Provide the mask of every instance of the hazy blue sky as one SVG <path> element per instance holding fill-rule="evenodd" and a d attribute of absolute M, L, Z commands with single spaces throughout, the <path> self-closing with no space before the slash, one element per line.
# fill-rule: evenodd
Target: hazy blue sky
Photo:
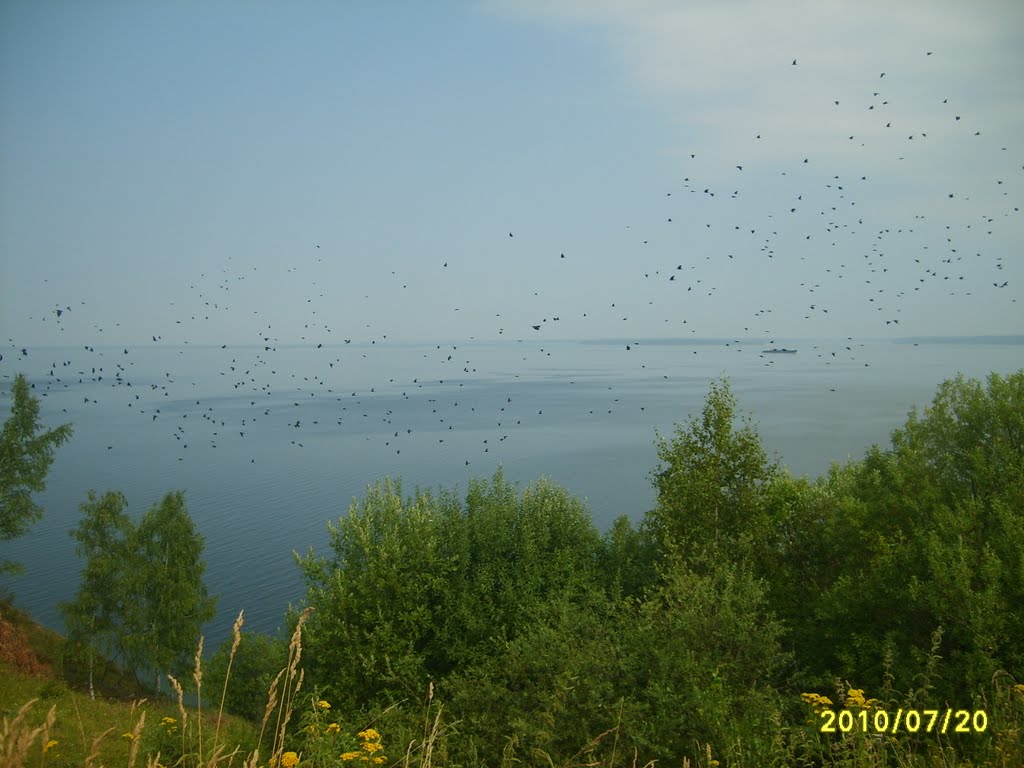
<path fill-rule="evenodd" d="M 169 343 L 319 342 L 489 338 L 885 336 L 1020 333 L 1024 327 L 1024 219 L 1024 3 L 931 0 L 814 2 L 529 0 L 501 2 L 69 2 L 9 0 L 0 7 L 0 329 L 5 357 L 28 344 Z"/>

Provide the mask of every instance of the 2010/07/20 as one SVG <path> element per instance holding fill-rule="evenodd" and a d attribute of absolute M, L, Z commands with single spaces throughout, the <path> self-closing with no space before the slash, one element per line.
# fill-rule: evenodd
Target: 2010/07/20
<path fill-rule="evenodd" d="M 864 732 L 887 733 L 895 734 L 901 729 L 909 733 L 917 733 L 924 727 L 925 732 L 932 733 L 943 710 L 920 710 L 910 709 L 905 712 L 902 708 L 897 710 L 893 719 L 886 710 L 875 710 L 872 714 L 863 709 L 855 713 L 850 710 L 822 710 L 819 714 L 825 722 L 820 727 L 821 733 L 848 733 L 856 729 Z M 982 710 L 971 711 L 946 709 L 938 732 L 946 734 L 951 718 L 955 718 L 953 733 L 984 732 L 987 728 L 987 714 Z"/>

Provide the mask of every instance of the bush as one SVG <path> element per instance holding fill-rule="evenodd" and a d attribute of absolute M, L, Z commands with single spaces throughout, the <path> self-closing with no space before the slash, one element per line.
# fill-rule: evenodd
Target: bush
<path fill-rule="evenodd" d="M 284 639 L 257 633 L 246 633 L 241 635 L 231 666 L 230 683 L 227 687 L 224 703 L 225 711 L 257 723 L 263 715 L 267 693 L 276 675 L 287 664 L 288 644 Z M 206 664 L 204 687 L 211 699 L 218 702 L 226 680 L 233 639 L 228 636 Z"/>

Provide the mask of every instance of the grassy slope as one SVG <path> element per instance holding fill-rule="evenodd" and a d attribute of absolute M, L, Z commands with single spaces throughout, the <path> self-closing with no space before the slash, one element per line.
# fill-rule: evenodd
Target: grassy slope
<path fill-rule="evenodd" d="M 163 717 L 180 718 L 177 703 L 166 697 L 141 696 L 133 677 L 107 661 L 96 683 L 97 697 L 92 701 L 88 695 L 86 670 L 72 663 L 61 663 L 64 637 L 38 625 L 26 614 L 13 608 L 8 602 L 0 600 L 0 719 L 12 722 L 26 701 L 38 699 L 26 715 L 25 722 L 33 727 L 43 724 L 51 707 L 56 707 L 56 719 L 47 739 L 59 742 L 45 756 L 47 766 L 81 766 L 92 750 L 94 738 L 106 733 L 99 743 L 94 765 L 129 765 L 131 740 L 125 736 L 135 730 L 141 715 L 145 712 L 145 723 L 142 730 L 143 746 L 141 753 L 163 735 L 160 724 Z M 221 741 L 229 743 L 249 742 L 253 735 L 253 726 L 236 718 L 225 717 Z M 37 738 L 29 753 L 33 764 L 38 764 L 44 739 Z M 204 713 L 204 726 L 211 734 L 215 726 Z M 188 716 L 194 719 L 195 712 L 187 708 Z M 145 758 L 140 758 L 137 765 L 145 765 Z"/>

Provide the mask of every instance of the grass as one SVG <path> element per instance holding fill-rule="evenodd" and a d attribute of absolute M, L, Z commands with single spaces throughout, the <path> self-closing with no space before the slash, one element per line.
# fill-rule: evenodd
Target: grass
<path fill-rule="evenodd" d="M 422 744 L 409 744 L 402 760 L 384 758 L 381 734 L 369 727 L 358 734 L 359 744 L 344 760 L 335 748 L 330 753 L 303 757 L 289 747 L 298 739 L 289 727 L 300 703 L 304 674 L 300 666 L 302 628 L 312 609 L 307 609 L 300 617 L 288 648 L 288 662 L 269 687 L 263 718 L 259 726 L 223 713 L 223 704 L 229 680 L 225 680 L 216 714 L 202 711 L 202 638 L 196 653 L 193 675 L 200 706 L 186 707 L 183 686 L 174 677 L 169 678 L 177 699 L 159 697 L 124 700 L 101 695 L 93 699 L 86 692 L 74 689 L 55 675 L 64 639 L 32 623 L 26 615 L 3 603 L 0 638 L 0 761 L 4 768 L 125 765 L 152 768 L 216 768 L 221 765 L 248 768 L 290 768 L 297 766 L 353 763 L 360 766 L 397 765 L 431 768 L 434 744 L 442 730 L 439 707 L 433 723 L 428 723 Z M 228 673 L 240 640 L 243 618 L 241 613 L 235 623 Z M 314 711 L 324 712 L 330 705 L 314 696 L 311 701 Z M 321 728 L 325 734 L 338 734 L 340 726 L 328 723 Z M 305 735 L 309 736 L 312 723 L 305 717 Z M 305 738 L 304 742 L 315 747 L 316 740 Z"/>
<path fill-rule="evenodd" d="M 85 766 L 216 768 L 223 766 L 245 768 L 385 768 L 427 768 L 448 764 L 446 740 L 458 738 L 457 723 L 445 723 L 443 705 L 434 701 L 432 684 L 424 701 L 423 732 L 406 744 L 390 744 L 372 723 L 348 733 L 316 692 L 303 692 L 302 630 L 312 608 L 301 614 L 288 647 L 288 662 L 271 684 L 260 724 L 223 714 L 223 703 L 230 676 L 230 666 L 241 639 L 242 615 L 235 622 L 227 679 L 213 699 L 219 704 L 213 712 L 185 706 L 181 682 L 170 677 L 177 698 L 124 696 L 128 677 L 110 663 L 102 694 L 95 699 L 57 674 L 62 669 L 74 681 L 79 671 L 60 664 L 63 639 L 0 603 L 0 762 L 6 768 Z M 1024 763 L 1024 686 L 1003 675 L 995 676 L 991 693 L 974 703 L 986 712 L 988 732 L 964 737 L 923 736 L 895 738 L 853 730 L 822 735 L 816 713 L 825 708 L 869 713 L 927 707 L 920 694 L 903 696 L 880 690 L 881 702 L 844 683 L 827 699 L 821 694 L 804 694 L 808 718 L 804 725 L 784 726 L 777 717 L 774 733 L 766 733 L 760 743 L 740 745 L 694 745 L 693 755 L 680 760 L 688 768 L 752 768 L 763 765 L 844 768 L 1017 768 Z M 594 739 L 558 768 L 654 768 L 634 750 L 615 751 L 621 722 Z M 478 762 L 508 768 L 519 765 L 559 765 L 548 755 L 516 755 L 512 736 L 505 754 Z M 971 738 L 984 746 L 972 762 L 963 757 L 958 741 Z M 202 643 L 200 639 L 192 676 L 197 690 L 202 693 Z M 601 740 L 612 747 L 606 762 L 591 758 L 592 749 Z"/>
<path fill-rule="evenodd" d="M 229 743 L 236 746 L 255 742 L 256 729 L 244 720 L 226 715 L 211 717 L 165 696 L 143 695 L 134 677 L 107 661 L 96 679 L 96 699 L 88 696 L 86 672 L 72 663 L 63 663 L 63 637 L 32 622 L 27 615 L 13 608 L 8 601 L 0 601 L 0 764 L 7 768 L 26 766 L 69 766 L 156 765 L 156 749 L 170 743 L 167 724 L 185 722 L 182 712 L 187 712 L 190 730 L 199 733 L 205 728 L 215 735 L 207 752 L 219 759 L 202 765 L 232 764 L 219 758 L 231 752 L 223 747 Z M 199 762 L 161 760 L 160 765 L 199 765 Z"/>
<path fill-rule="evenodd" d="M 83 664 L 65 661 L 65 640 L 60 634 L 39 625 L 26 613 L 14 607 L 9 600 L 0 597 L 0 664 L 14 670 L 59 681 L 71 688 L 87 691 L 88 683 L 88 668 Z M 94 686 L 97 693 L 107 698 L 127 701 L 153 695 L 153 691 L 142 686 L 134 676 L 109 660 L 99 658 L 94 673 Z"/>

